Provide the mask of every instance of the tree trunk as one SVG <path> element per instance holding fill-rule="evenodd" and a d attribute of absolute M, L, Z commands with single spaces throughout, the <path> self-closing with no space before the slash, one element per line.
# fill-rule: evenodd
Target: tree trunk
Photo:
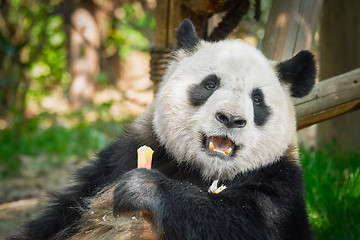
<path fill-rule="evenodd" d="M 81 5 L 74 9 L 71 19 L 70 42 L 70 65 L 72 80 L 70 87 L 70 101 L 73 107 L 77 108 L 91 103 L 93 94 L 95 93 L 95 79 L 100 70 L 100 58 L 99 51 L 101 39 L 99 27 L 95 17 L 93 16 L 95 7 L 92 1 L 80 1 Z"/>
<path fill-rule="evenodd" d="M 338 0 L 328 0 L 324 2 L 323 15 L 321 20 L 320 35 L 320 79 L 326 79 L 338 75 L 356 68 L 360 67 L 360 16 L 358 12 L 360 8 L 360 1 L 356 0 L 336 1 Z M 360 111 L 357 111 L 329 120 L 318 125 L 317 140 L 317 146 L 322 147 L 335 141 L 339 144 L 342 149 L 357 149 L 360 145 Z"/>

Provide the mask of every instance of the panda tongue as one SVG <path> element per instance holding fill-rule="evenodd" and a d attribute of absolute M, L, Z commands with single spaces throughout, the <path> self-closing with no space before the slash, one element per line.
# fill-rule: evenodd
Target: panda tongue
<path fill-rule="evenodd" d="M 213 136 L 212 138 L 211 136 L 211 140 L 213 144 L 215 149 L 217 150 L 224 151 L 230 148 L 232 144 L 232 141 L 230 139 L 222 137 L 217 136 Z"/>

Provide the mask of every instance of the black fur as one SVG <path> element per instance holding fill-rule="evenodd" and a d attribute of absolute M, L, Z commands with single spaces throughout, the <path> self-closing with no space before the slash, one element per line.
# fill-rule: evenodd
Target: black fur
<path fill-rule="evenodd" d="M 254 121 L 256 125 L 260 126 L 264 125 L 269 118 L 271 114 L 271 111 L 270 107 L 266 105 L 264 95 L 261 89 L 254 89 L 251 97 L 253 101 L 254 115 Z"/>
<path fill-rule="evenodd" d="M 198 106 L 201 105 L 206 102 L 208 98 L 212 95 L 214 91 L 218 89 L 220 85 L 220 79 L 215 75 L 213 74 L 208 76 L 199 84 L 191 86 L 188 91 L 190 103 L 194 106 Z"/>
<path fill-rule="evenodd" d="M 182 171 L 181 178 L 177 179 L 178 172 L 173 176 L 167 176 L 157 170 L 135 169 L 125 173 L 115 191 L 114 208 L 114 213 L 119 215 L 123 212 L 141 209 L 150 211 L 153 215 L 158 228 L 164 230 L 164 239 L 311 239 L 311 234 L 305 209 L 305 204 L 302 198 L 303 194 L 301 169 L 292 163 L 284 156 L 276 164 L 237 176 L 234 180 L 223 182 L 228 188 L 219 194 L 207 193 L 207 187 L 198 175 L 191 175 L 186 171 Z"/>
<path fill-rule="evenodd" d="M 177 30 L 176 33 L 176 38 L 177 42 L 176 43 L 175 50 L 182 49 L 187 50 L 185 51 L 191 52 L 195 50 L 197 45 L 199 41 L 199 39 L 197 35 L 194 27 L 192 23 L 189 19 L 185 19 L 181 24 Z"/>
<path fill-rule="evenodd" d="M 291 88 L 290 89 L 293 97 L 299 98 L 304 96 L 308 94 L 312 89 L 314 85 L 316 76 L 316 65 L 313 54 L 308 51 L 301 51 L 290 59 L 285 61 L 278 64 L 276 68 L 280 79 L 281 80 L 290 84 Z"/>

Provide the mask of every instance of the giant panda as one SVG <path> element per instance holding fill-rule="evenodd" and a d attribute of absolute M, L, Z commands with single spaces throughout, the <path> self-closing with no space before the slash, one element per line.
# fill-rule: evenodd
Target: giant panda
<path fill-rule="evenodd" d="M 246 239 L 311 239 L 312 235 L 304 201 L 303 178 L 297 148 L 295 112 L 291 97 L 303 97 L 310 92 L 314 84 L 316 69 L 313 55 L 307 51 L 301 51 L 292 58 L 279 63 L 268 60 L 260 51 L 242 40 L 225 40 L 217 42 L 207 42 L 198 38 L 191 21 L 185 19 L 177 30 L 175 47 L 165 75 L 154 100 L 147 110 L 132 123 L 121 137 L 98 153 L 91 163 L 77 171 L 76 181 L 65 190 L 54 197 L 40 217 L 30 222 L 9 239 L 52 239 Z M 144 145 L 150 146 L 154 151 L 152 169 L 137 169 L 137 149 Z M 220 192 L 212 191 L 221 185 L 227 187 Z"/>

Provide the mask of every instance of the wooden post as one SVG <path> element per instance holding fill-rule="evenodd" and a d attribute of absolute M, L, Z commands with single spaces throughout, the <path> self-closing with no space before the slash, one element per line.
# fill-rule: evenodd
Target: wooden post
<path fill-rule="evenodd" d="M 360 8 L 360 2 L 356 0 L 336 1 L 338 0 L 325 0 L 320 30 L 320 79 L 326 79 L 359 67 L 360 63 L 360 16 L 358 12 Z M 360 146 L 360 110 L 352 113 L 327 121 L 318 125 L 317 140 L 318 147 L 321 147 L 331 143 L 335 140 L 342 149 L 358 149 Z"/>
<path fill-rule="evenodd" d="M 323 2 L 323 0 L 289 0 L 285 1 L 281 0 L 273 0 L 272 6 L 269 14 L 269 18 L 265 30 L 265 35 L 262 43 L 264 55 L 270 59 L 279 61 L 290 58 L 298 52 L 302 50 L 311 48 L 314 35 L 317 26 Z"/>

